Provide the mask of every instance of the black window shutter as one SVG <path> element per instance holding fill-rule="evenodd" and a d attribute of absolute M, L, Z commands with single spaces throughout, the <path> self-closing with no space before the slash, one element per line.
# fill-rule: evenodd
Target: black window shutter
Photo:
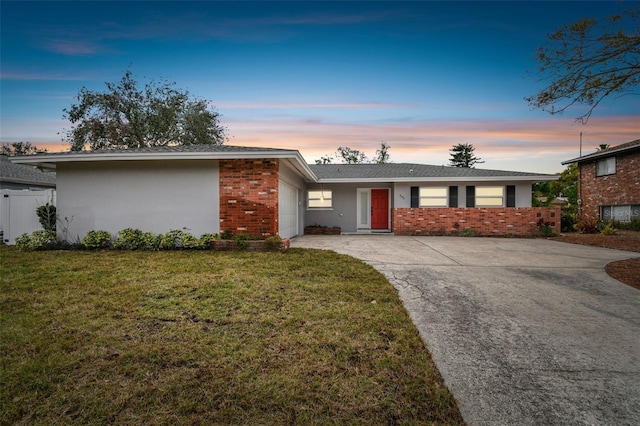
<path fill-rule="evenodd" d="M 516 202 L 515 185 L 507 185 L 506 188 L 506 207 L 516 207 Z"/>
<path fill-rule="evenodd" d="M 466 207 L 475 207 L 475 186 L 466 186 Z"/>
<path fill-rule="evenodd" d="M 411 187 L 411 208 L 418 208 L 419 206 L 419 187 Z"/>
<path fill-rule="evenodd" d="M 457 208 L 458 206 L 458 187 L 456 186 L 450 186 L 449 189 L 449 207 L 452 207 Z"/>

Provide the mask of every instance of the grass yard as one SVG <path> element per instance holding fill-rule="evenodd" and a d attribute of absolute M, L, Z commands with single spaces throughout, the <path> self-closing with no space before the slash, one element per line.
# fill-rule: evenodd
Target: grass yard
<path fill-rule="evenodd" d="M 332 252 L 293 249 L 286 253 L 193 252 L 20 252 L 11 247 L 1 246 L 0 295 L 0 424 L 144 424 L 148 425 L 249 424 L 463 424 L 457 408 L 393 288 L 382 275 L 364 263 Z"/>

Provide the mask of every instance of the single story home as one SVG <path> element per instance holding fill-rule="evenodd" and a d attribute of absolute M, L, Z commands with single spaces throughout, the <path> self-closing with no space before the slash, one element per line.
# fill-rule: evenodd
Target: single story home
<path fill-rule="evenodd" d="M 536 208 L 531 206 L 531 189 L 534 182 L 554 180 L 556 175 L 411 164 L 308 164 L 297 150 L 221 145 L 195 145 L 136 149 L 49 153 L 12 158 L 13 162 L 57 171 L 57 209 L 60 218 L 66 218 L 68 238 L 82 238 L 89 230 L 105 230 L 114 234 L 128 227 L 159 233 L 187 227 L 194 235 L 230 231 L 235 235 L 242 233 L 258 236 L 278 235 L 287 239 L 303 234 L 305 226 L 315 225 L 341 228 L 342 233 L 371 232 L 390 232 L 403 235 L 454 234 L 467 230 L 477 235 L 530 235 L 538 232 L 537 226 L 545 222 L 557 232 L 560 226 L 560 208 Z"/>
<path fill-rule="evenodd" d="M 640 139 L 611 147 L 604 145 L 595 152 L 563 162 L 563 165 L 577 163 L 578 167 L 578 193 L 580 214 L 586 217 L 605 220 L 614 220 L 626 222 L 634 218 L 640 219 Z"/>
<path fill-rule="evenodd" d="M 56 180 L 55 173 L 45 173 L 35 167 L 21 164 L 15 164 L 11 162 L 8 156 L 4 155 L 0 155 L 0 190 L 4 189 L 15 190 L 43 190 L 56 188 Z"/>

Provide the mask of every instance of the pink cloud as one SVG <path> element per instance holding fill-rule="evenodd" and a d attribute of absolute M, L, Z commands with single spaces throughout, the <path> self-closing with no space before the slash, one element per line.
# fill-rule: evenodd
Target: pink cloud
<path fill-rule="evenodd" d="M 591 152 L 601 143 L 616 145 L 638 138 L 637 116 L 593 118 L 587 126 L 578 125 L 567 119 L 530 120 L 428 121 L 393 124 L 356 124 L 298 120 L 246 121 L 228 123 L 233 136 L 229 144 L 297 149 L 310 162 L 343 146 L 361 150 L 372 156 L 382 140 L 391 145 L 391 159 L 395 162 L 412 162 L 432 164 L 448 164 L 450 147 L 459 143 L 471 143 L 476 149 L 477 155 L 486 160 L 485 168 L 500 168 L 554 172 L 562 170 L 561 162 L 578 155 L 580 132 L 583 132 L 583 153 Z"/>
<path fill-rule="evenodd" d="M 348 146 L 372 156 L 382 140 L 390 145 L 391 160 L 396 163 L 448 164 L 450 147 L 459 143 L 471 143 L 476 149 L 476 155 L 486 161 L 478 168 L 554 173 L 564 170 L 561 162 L 578 156 L 580 132 L 583 132 L 583 155 L 594 151 L 599 144 L 616 145 L 640 138 L 636 116 L 593 117 L 586 126 L 575 124 L 572 119 L 506 120 L 452 120 L 378 124 L 365 123 L 359 124 L 332 122 L 308 118 L 261 120 L 224 120 L 230 131 L 229 145 L 253 146 L 299 150 L 305 159 L 312 163 L 324 155 L 332 153 L 340 146 Z M 59 125 L 50 127 L 58 130 L 35 129 L 34 137 L 21 139 L 45 147 L 51 151 L 68 151 L 68 145 L 60 143 L 59 136 L 55 133 L 61 129 Z M 50 138 L 41 135 L 51 134 Z"/>

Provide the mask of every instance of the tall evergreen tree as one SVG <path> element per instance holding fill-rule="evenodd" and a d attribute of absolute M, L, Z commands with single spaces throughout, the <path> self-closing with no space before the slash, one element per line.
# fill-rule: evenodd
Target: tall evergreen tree
<path fill-rule="evenodd" d="M 450 151 L 450 166 L 458 167 L 473 168 L 475 164 L 485 163 L 480 159 L 482 158 L 475 157 L 474 152 L 475 148 L 470 144 L 467 143 L 463 144 L 454 145 Z"/>

